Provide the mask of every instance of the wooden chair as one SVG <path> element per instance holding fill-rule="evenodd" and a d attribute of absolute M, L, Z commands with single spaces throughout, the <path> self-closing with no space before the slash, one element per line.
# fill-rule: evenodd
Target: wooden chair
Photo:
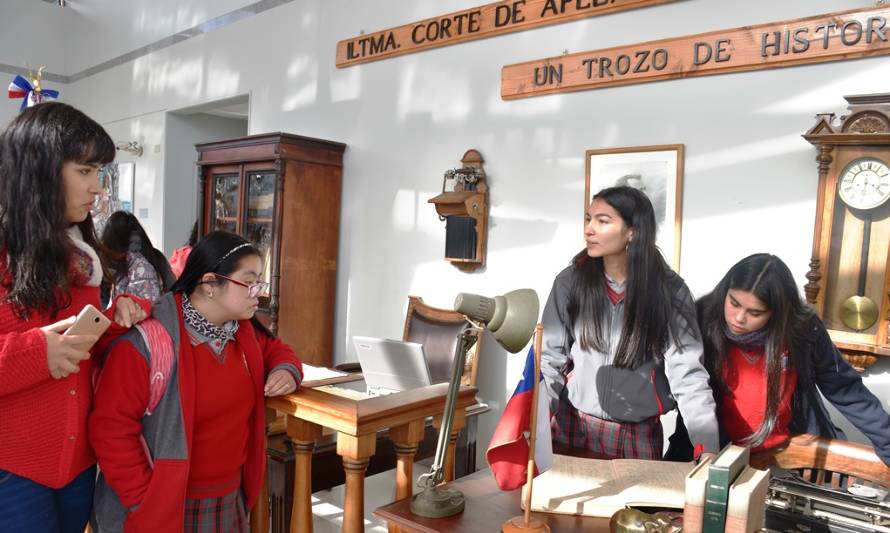
<path fill-rule="evenodd" d="M 787 470 L 796 470 L 803 478 L 812 482 L 836 488 L 855 483 L 885 489 L 890 488 L 890 468 L 881 461 L 870 446 L 841 440 L 831 439 L 807 434 L 803 434 L 791 438 L 786 446 L 779 449 L 752 455 L 750 462 L 754 467 L 763 468 L 771 463 Z"/>
<path fill-rule="evenodd" d="M 470 327 L 477 341 L 468 351 L 461 380 L 464 385 L 475 386 L 478 356 L 481 352 L 481 329 L 475 327 L 461 314 L 455 311 L 437 308 L 425 304 L 421 297 L 409 296 L 408 306 L 403 333 L 403 340 L 423 344 L 425 354 L 433 383 L 446 382 L 450 380 L 454 353 L 458 333 Z"/>
<path fill-rule="evenodd" d="M 422 344 L 429 369 L 432 384 L 450 381 L 457 337 L 460 332 L 469 329 L 476 341 L 467 352 L 461 380 L 462 385 L 475 386 L 478 358 L 481 351 L 482 329 L 473 326 L 462 313 L 426 305 L 421 297 L 409 296 L 408 305 L 403 333 L 403 340 Z M 478 416 L 466 417 L 466 426 L 450 436 L 448 442 L 448 458 L 444 466 L 445 474 L 445 481 L 453 481 L 456 475 L 475 472 L 476 439 Z M 437 439 L 437 433 L 424 438 L 424 442 L 418 442 L 422 447 L 429 437 L 431 443 Z M 441 417 L 434 418 L 433 427 L 440 428 Z M 463 468 L 457 468 L 456 461 L 463 463 Z M 406 448 L 405 452 L 414 453 Z"/>

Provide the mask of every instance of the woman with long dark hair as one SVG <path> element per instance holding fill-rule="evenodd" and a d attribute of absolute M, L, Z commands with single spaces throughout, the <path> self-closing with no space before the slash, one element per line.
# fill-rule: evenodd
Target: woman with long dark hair
<path fill-rule="evenodd" d="M 154 302 L 173 285 L 175 278 L 166 257 L 153 246 L 143 227 L 132 213 L 124 211 L 116 211 L 109 218 L 102 232 L 102 243 L 110 252 L 112 259 L 109 266 L 113 274 L 113 283 L 108 284 L 111 297 L 125 293 L 135 295 Z"/>
<path fill-rule="evenodd" d="M 626 186 L 603 189 L 594 196 L 587 213 L 584 234 L 587 245 L 556 278 L 543 314 L 544 333 L 541 371 L 550 397 L 554 450 L 587 457 L 661 459 L 663 443 L 660 415 L 677 407 L 687 420 L 694 421 L 690 429 L 700 452 L 716 453 L 718 440 L 714 401 L 702 359 L 701 337 L 695 320 L 693 300 L 683 280 L 669 268 L 656 246 L 656 225 L 652 204 L 642 191 Z"/>
<path fill-rule="evenodd" d="M 722 441 L 749 446 L 756 452 L 781 446 L 793 435 L 807 433 L 833 438 L 846 438 L 832 422 L 819 393 L 832 403 L 850 422 L 867 436 L 884 462 L 890 465 L 890 419 L 878 400 L 863 384 L 860 376 L 841 356 L 818 317 L 801 299 L 790 270 L 777 256 L 762 253 L 749 256 L 735 264 L 711 292 L 698 301 L 699 319 L 704 338 L 705 358 L 717 399 Z M 682 425 L 678 423 L 678 432 L 671 438 L 670 459 L 688 459 L 688 445 Z"/>
<path fill-rule="evenodd" d="M 142 334 L 134 329 L 112 348 L 97 388 L 95 404 L 89 423 L 91 440 L 101 468 L 92 523 L 94 532 L 140 531 L 241 533 L 248 531 L 247 512 L 257 499 L 265 468 L 265 397 L 295 392 L 302 378 L 302 365 L 291 349 L 263 328 L 254 316 L 260 295 L 269 287 L 262 279 L 262 256 L 256 247 L 238 235 L 216 230 L 204 237 L 190 253 L 183 272 L 170 291 L 155 304 L 148 326 L 161 328 L 164 334 Z M 169 353 L 165 387 L 160 391 L 151 383 L 165 353 Z"/>
<path fill-rule="evenodd" d="M 78 313 L 88 304 L 100 307 L 99 286 L 103 278 L 102 247 L 97 244 L 90 215 L 93 200 L 99 192 L 98 169 L 115 158 L 114 143 L 100 125 L 76 109 L 63 103 L 49 102 L 26 109 L 0 135 L 0 531 L 83 532 L 90 511 L 95 480 L 95 458 L 88 442 L 86 420 L 92 397 L 91 371 L 94 365 L 90 352 L 84 347 L 96 340 L 94 336 L 62 335 Z M 101 344 L 145 316 L 150 307 L 144 309 L 131 298 L 119 298 L 106 314 L 115 321 L 108 334 L 91 352 L 100 354 Z"/>

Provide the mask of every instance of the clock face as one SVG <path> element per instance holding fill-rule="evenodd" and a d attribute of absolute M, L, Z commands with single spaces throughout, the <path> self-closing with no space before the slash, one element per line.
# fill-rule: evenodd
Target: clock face
<path fill-rule="evenodd" d="M 842 201 L 853 208 L 865 210 L 875 208 L 890 199 L 890 169 L 887 164 L 877 158 L 867 157 L 854 160 L 845 167 L 840 176 L 838 183 L 838 192 Z"/>

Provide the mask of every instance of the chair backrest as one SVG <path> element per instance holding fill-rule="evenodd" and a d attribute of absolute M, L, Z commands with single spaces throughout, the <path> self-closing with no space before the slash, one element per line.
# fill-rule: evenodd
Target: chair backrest
<path fill-rule="evenodd" d="M 774 464 L 787 470 L 797 470 L 805 479 L 823 485 L 838 487 L 854 483 L 886 489 L 890 487 L 890 467 L 883 463 L 870 446 L 836 439 L 830 439 L 813 435 L 803 434 L 791 438 L 786 446 L 775 450 L 752 455 L 751 464 L 761 468 L 769 464 Z"/>
<path fill-rule="evenodd" d="M 461 380 L 462 384 L 475 386 L 478 355 L 481 347 L 481 330 L 472 326 L 465 316 L 455 311 L 437 308 L 425 304 L 421 297 L 409 296 L 407 311 L 402 340 L 423 344 L 432 382 L 436 383 L 450 381 L 451 369 L 457 337 L 460 332 L 470 328 L 477 341 L 468 351 Z"/>

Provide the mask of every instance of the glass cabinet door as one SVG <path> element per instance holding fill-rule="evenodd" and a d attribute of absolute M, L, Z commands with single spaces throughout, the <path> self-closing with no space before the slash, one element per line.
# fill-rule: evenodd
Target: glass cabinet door
<path fill-rule="evenodd" d="M 238 233 L 238 218 L 240 207 L 240 176 L 236 173 L 233 174 L 216 174 L 212 176 L 213 207 L 211 211 L 210 230 L 224 230 L 234 233 Z"/>
<path fill-rule="evenodd" d="M 263 270 L 263 280 L 269 282 L 271 278 L 271 269 L 272 220 L 274 213 L 276 173 L 271 171 L 252 171 L 246 173 L 247 187 L 247 215 L 245 221 L 245 237 L 259 248 L 262 256 Z"/>

